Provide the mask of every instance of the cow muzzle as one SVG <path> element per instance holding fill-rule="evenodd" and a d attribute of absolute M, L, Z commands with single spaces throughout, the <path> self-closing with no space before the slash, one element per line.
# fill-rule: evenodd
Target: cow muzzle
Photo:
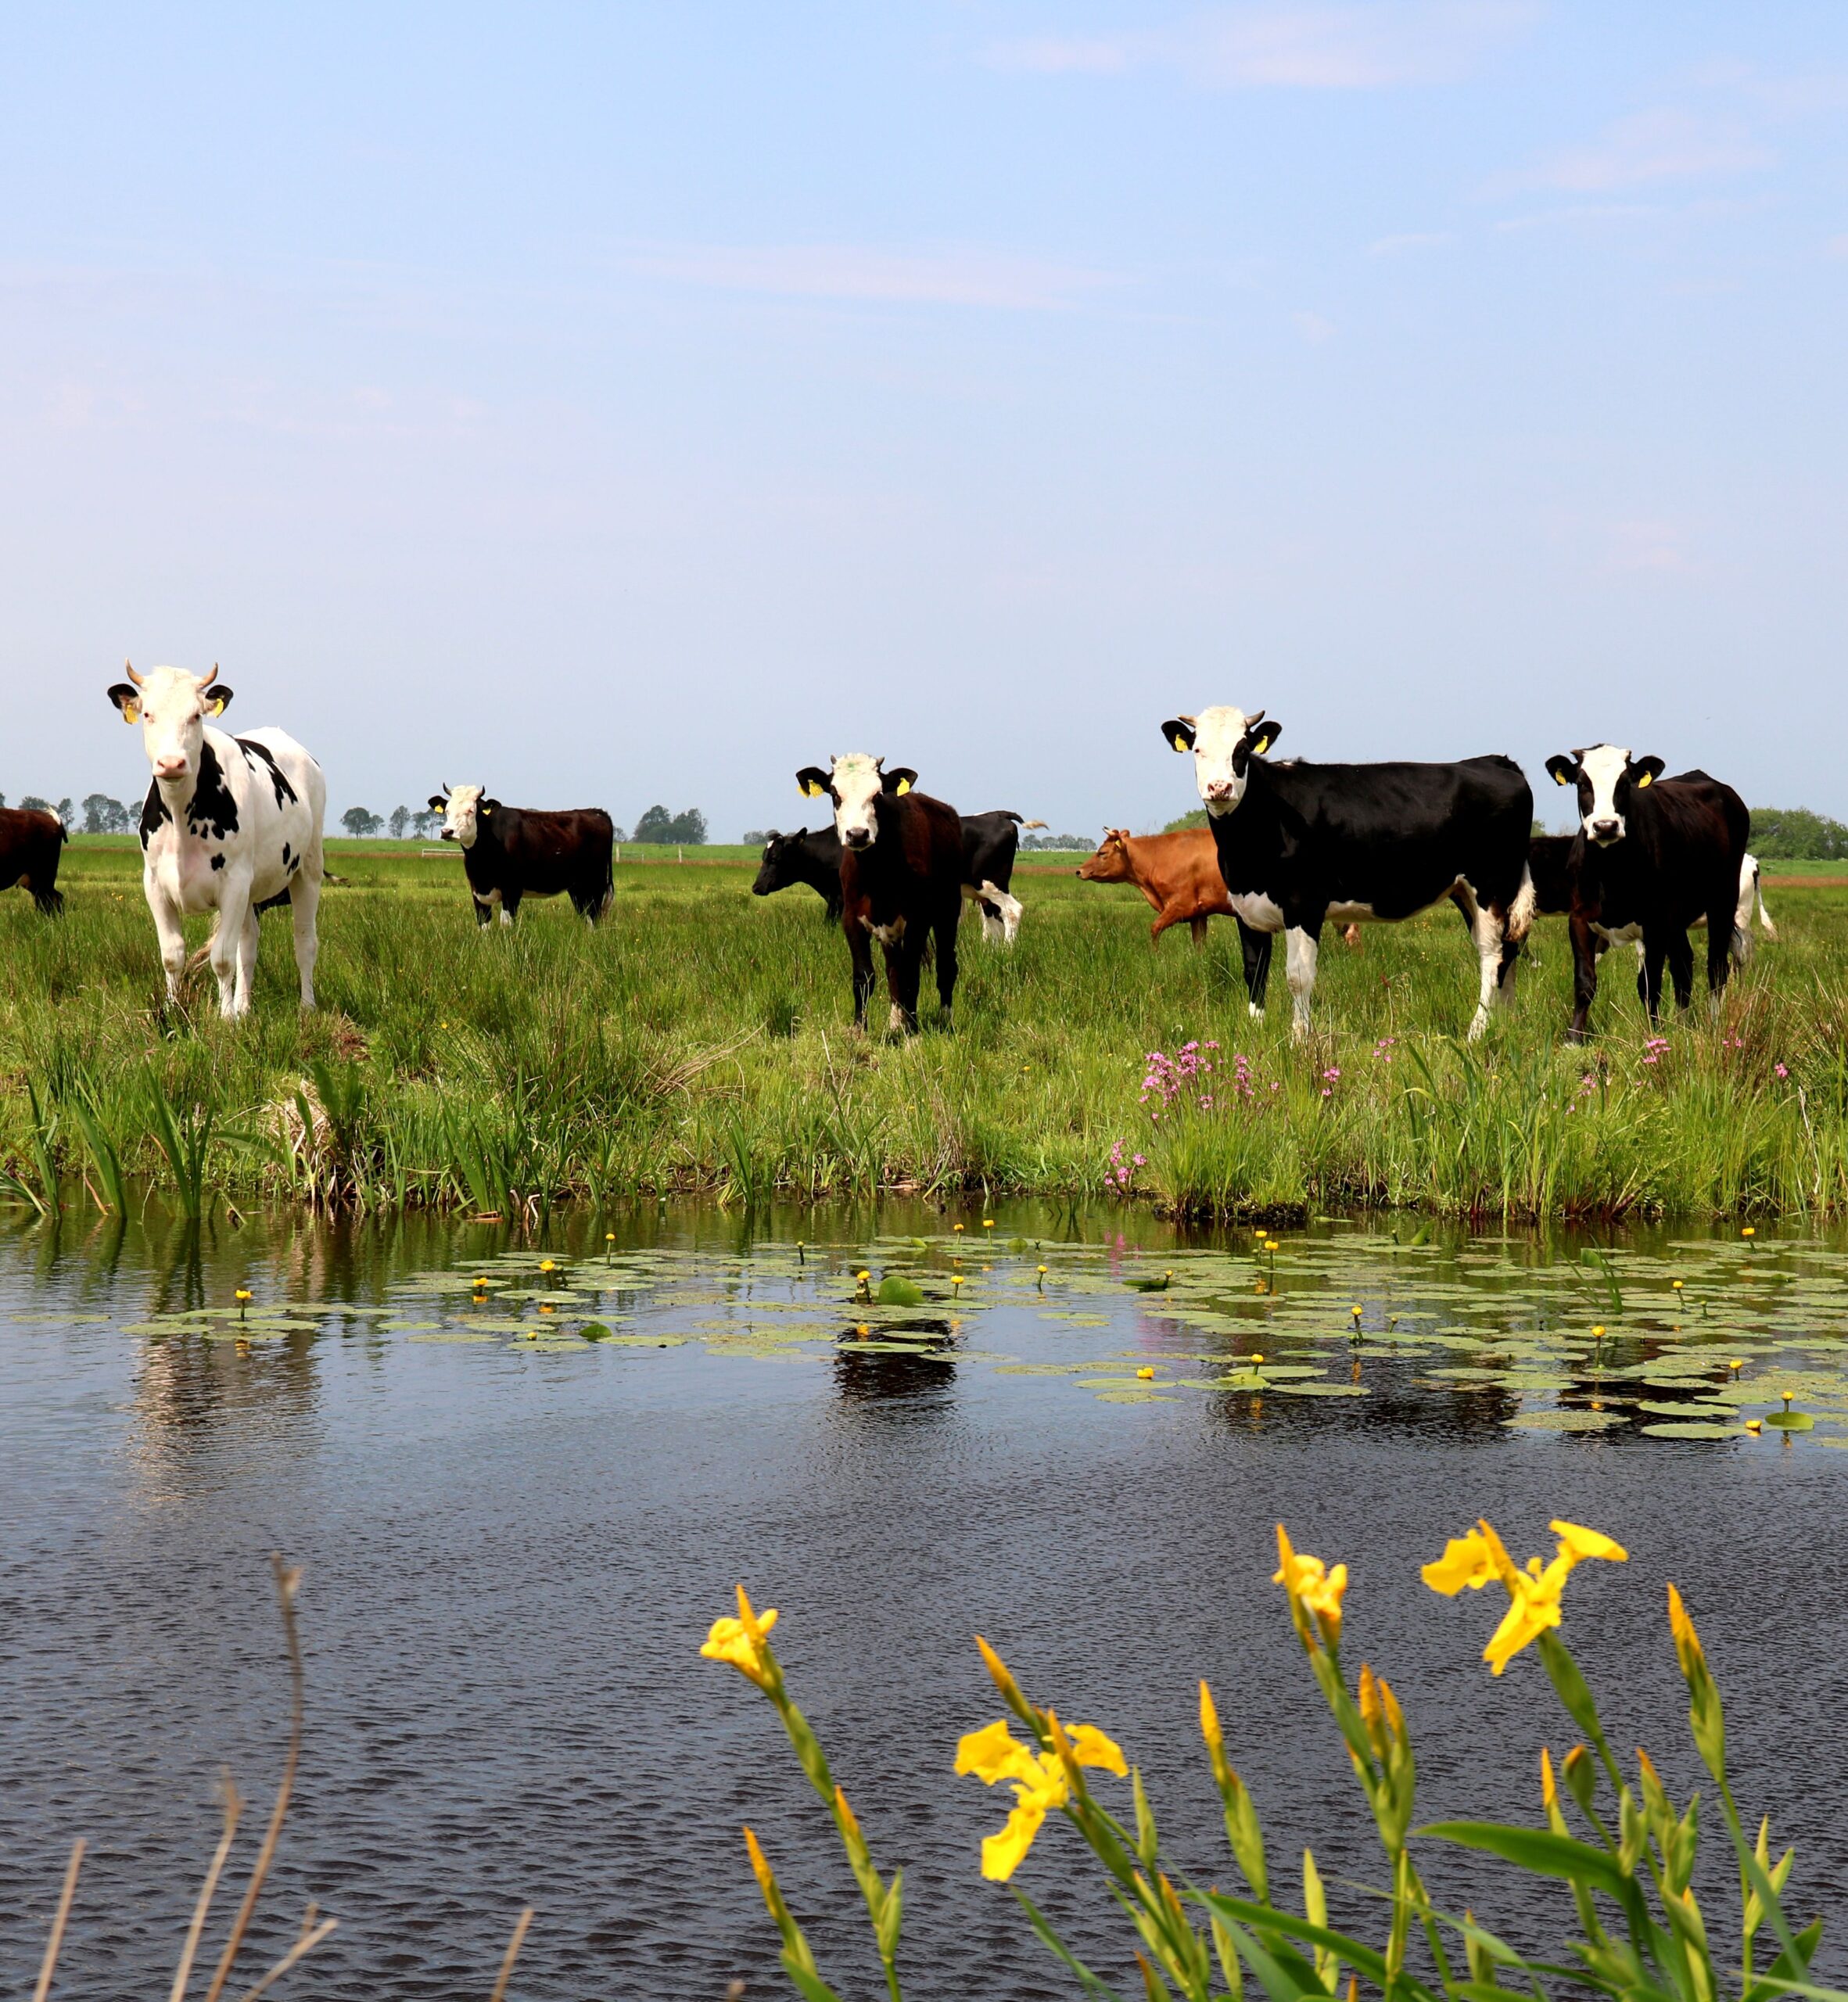
<path fill-rule="evenodd" d="M 170 783 L 183 780 L 188 773 L 188 760 L 184 757 L 168 757 L 158 758 L 153 761 L 154 774 L 158 780 Z"/>
<path fill-rule="evenodd" d="M 861 827 L 849 828 L 844 832 L 842 838 L 844 845 L 849 849 L 857 851 L 863 850 L 870 845 L 873 838 L 870 828 Z"/>
<path fill-rule="evenodd" d="M 1622 820 L 1613 818 L 1602 818 L 1591 821 L 1589 830 L 1592 840 L 1599 845 L 1609 845 L 1621 838 L 1624 831 Z"/>

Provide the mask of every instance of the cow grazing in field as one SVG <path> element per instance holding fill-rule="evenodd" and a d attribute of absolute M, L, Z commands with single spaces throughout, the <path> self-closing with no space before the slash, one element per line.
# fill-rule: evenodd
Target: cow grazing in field
<path fill-rule="evenodd" d="M 1152 942 L 1175 924 L 1187 923 L 1196 947 L 1205 944 L 1210 917 L 1231 917 L 1238 927 L 1250 1012 L 1254 1018 L 1263 1015 L 1272 953 L 1271 935 L 1254 929 L 1238 917 L 1221 875 L 1214 836 L 1207 828 L 1191 828 L 1139 838 L 1122 829 L 1107 830 L 1103 843 L 1075 872 L 1081 880 L 1100 883 L 1128 883 L 1138 890 L 1156 914 L 1150 931 Z"/>
<path fill-rule="evenodd" d="M 1574 1010 L 1567 1035 L 1574 1042 L 1584 1040 L 1596 987 L 1599 945 L 1640 939 L 1643 957 L 1640 991 L 1652 1023 L 1659 1014 L 1662 970 L 1666 960 L 1681 1008 L 1691 1003 L 1693 966 L 1688 931 L 1698 917 L 1707 923 L 1707 979 L 1715 1012 L 1729 971 L 1749 827 L 1749 814 L 1736 791 L 1697 770 L 1663 780 L 1661 758 L 1634 759 L 1626 748 L 1600 744 L 1548 759 L 1548 770 L 1558 784 L 1577 788 L 1581 822 L 1569 858 L 1570 932 L 1574 960 Z"/>
<path fill-rule="evenodd" d="M 232 698 L 232 690 L 216 683 L 217 665 L 203 677 L 164 666 L 110 687 L 107 694 L 128 723 L 140 723 L 153 775 L 139 820 L 145 892 L 158 936 L 169 1001 L 178 1000 L 187 960 L 181 920 L 185 913 L 214 910 L 217 915 L 207 950 L 224 1016 L 236 1019 L 248 1012 L 259 940 L 259 911 L 286 901 L 291 906 L 301 1007 L 312 1010 L 325 798 L 325 781 L 319 765 L 291 736 L 270 727 L 235 737 L 214 726 Z"/>
<path fill-rule="evenodd" d="M 1535 885 L 1537 915 L 1568 915 L 1571 906 L 1570 863 L 1577 835 L 1534 836 L 1530 844 L 1530 870 Z M 1778 935 L 1763 897 L 1760 864 L 1749 852 L 1742 859 L 1730 949 L 1735 964 L 1742 966 L 1749 961 L 1756 946 L 1753 929 L 1754 917 L 1767 937 L 1774 940 Z M 1689 929 L 1704 929 L 1707 920 L 1704 913 L 1694 917 Z M 1600 932 L 1594 940 L 1600 955 L 1610 942 Z M 1698 776 L 1690 773 L 1661 783 L 1675 785 Z M 1639 964 L 1643 954 L 1640 933 L 1636 938 Z"/>
<path fill-rule="evenodd" d="M 1518 949 L 1531 923 L 1534 901 L 1526 863 L 1533 807 L 1528 783 L 1512 760 L 1495 755 L 1444 764 L 1268 764 L 1262 759 L 1281 730 L 1265 716 L 1222 705 L 1164 723 L 1161 733 L 1177 753 L 1190 752 L 1233 911 L 1255 931 L 1284 933 L 1295 1035 L 1307 1035 L 1321 931 L 1327 920 L 1402 920 L 1448 897 L 1462 911 L 1480 957 L 1480 997 L 1469 1034 L 1482 1035 L 1494 1006 L 1509 993 Z"/>
<path fill-rule="evenodd" d="M 960 817 L 963 851 L 962 895 L 980 911 L 987 942 L 1011 944 L 1017 935 L 1023 907 L 1009 892 L 1021 825 L 1043 825 L 1022 822 L 1019 814 L 1005 809 Z M 812 833 L 805 828 L 788 834 L 771 831 L 765 844 L 752 893 L 762 896 L 805 883 L 824 896 L 831 919 L 840 916 L 840 839 L 832 824 Z"/>
<path fill-rule="evenodd" d="M 60 858 L 66 836 L 63 821 L 55 814 L 35 809 L 0 808 L 0 891 L 20 884 L 30 892 L 40 913 L 48 917 L 61 914 L 64 898 L 56 885 Z"/>
<path fill-rule="evenodd" d="M 841 850 L 840 874 L 843 926 L 851 952 L 856 1024 L 863 1029 L 874 981 L 870 944 L 877 938 L 885 950 L 892 1030 L 915 1031 L 923 960 L 927 942 L 935 942 L 936 981 L 946 1026 L 949 1023 L 957 972 L 956 935 L 961 911 L 963 861 L 963 825 L 953 807 L 913 790 L 917 773 L 906 767 L 884 771 L 882 760 L 861 753 L 834 757 L 827 771 L 813 765 L 798 772 L 796 782 L 807 797 L 831 798 Z"/>
<path fill-rule="evenodd" d="M 614 825 L 607 813 L 599 809 L 545 811 L 507 806 L 486 795 L 483 786 L 445 786 L 443 793 L 429 796 L 429 807 L 443 815 L 441 838 L 460 844 L 478 927 L 489 925 L 497 910 L 502 925 L 513 926 L 522 897 L 567 894 L 577 913 L 594 927 L 613 898 Z"/>

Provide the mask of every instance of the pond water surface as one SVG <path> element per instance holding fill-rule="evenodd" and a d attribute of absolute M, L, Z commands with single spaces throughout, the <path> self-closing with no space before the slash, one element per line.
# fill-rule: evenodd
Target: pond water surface
<path fill-rule="evenodd" d="M 1421 1814 L 1538 1814 L 1537 1747 L 1572 1740 L 1533 1657 L 1492 1681 L 1478 1659 L 1497 1609 L 1431 1595 L 1417 1569 L 1480 1513 L 1522 1554 L 1562 1515 L 1620 1537 L 1632 1561 L 1574 1574 L 1566 1626 L 1620 1746 L 1644 1742 L 1679 1791 L 1697 1782 L 1663 1608 L 1665 1580 L 1682 1586 L 1723 1686 L 1741 1803 L 1798 1847 L 1795 1909 L 1848 1917 L 1847 1774 L 1848 1242 L 1786 1230 L 1665 1229 L 1590 1243 L 1377 1223 L 1185 1239 L 1142 1214 L 893 1204 L 863 1212 L 579 1217 L 531 1233 L 430 1221 L 329 1229 L 289 1220 L 18 1227 L 0 1240 L 0 1961 L 16 1987 L 35 1964 L 71 1838 L 91 1842 L 58 1993 L 152 1993 L 173 1961 L 214 1836 L 221 1764 L 266 1809 L 284 1742 L 287 1691 L 267 1553 L 303 1563 L 309 1717 L 301 1781 L 258 1946 L 275 1949 L 312 1897 L 340 1928 L 283 1992 L 359 1999 L 485 1994 L 515 1913 L 538 1908 L 513 1993 L 536 1998 L 702 1997 L 787 1993 L 737 1832 L 750 1820 L 843 1993 L 875 1985 L 852 1888 L 767 1703 L 696 1649 L 739 1579 L 780 1613 L 778 1650 L 886 1868 L 906 1865 L 909 1996 L 1035 1997 L 1072 1992 L 976 1860 L 1007 1803 L 949 1770 L 957 1736 L 998 1713 L 970 1637 L 985 1634 L 1037 1697 L 1111 1731 L 1143 1767 L 1174 1860 L 1204 1881 L 1232 1881 L 1194 1721 L 1196 1677 L 1208 1676 L 1285 1878 L 1310 1841 L 1327 1876 L 1379 1881 L 1369 1827 L 1270 1579 L 1279 1519 L 1302 1548 L 1350 1564 L 1347 1653 L 1391 1675 L 1419 1745 Z M 1120 1932 L 1070 1831 L 1049 1825 L 1018 1880 L 1107 1971 L 1124 1967 Z M 1548 1939 L 1566 1929 L 1565 1901 L 1437 1856 L 1438 1893 Z M 1726 1876 L 1714 1824 L 1706 1862 L 1716 1900 Z M 1848 1957 L 1826 1937 L 1819 1972 L 1839 1980 Z"/>

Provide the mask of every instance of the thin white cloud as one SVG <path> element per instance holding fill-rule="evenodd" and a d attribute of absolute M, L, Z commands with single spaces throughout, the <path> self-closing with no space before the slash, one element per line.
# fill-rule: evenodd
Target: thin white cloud
<path fill-rule="evenodd" d="M 1200 86 L 1223 88 L 1374 89 L 1453 81 L 1469 73 L 1482 56 L 1528 26 L 1538 11 L 1530 0 L 1370 0 L 1368 5 L 1251 5 L 1209 8 L 1163 29 L 1128 30 L 1116 34 L 1033 38 L 996 45 L 986 54 L 996 67 L 1052 74 L 1113 74 L 1139 69 L 1169 69 Z"/>
<path fill-rule="evenodd" d="M 1454 240 L 1450 232 L 1408 232 L 1389 235 L 1378 239 L 1367 246 L 1365 255 L 1373 258 L 1391 257 L 1422 249 L 1439 247 Z"/>
<path fill-rule="evenodd" d="M 1291 315 L 1293 323 L 1304 340 L 1312 345 L 1319 345 L 1331 338 L 1336 331 L 1333 324 L 1319 314 L 1308 311 L 1299 311 Z"/>
<path fill-rule="evenodd" d="M 845 245 L 819 244 L 767 246 L 655 246 L 637 247 L 621 259 L 630 271 L 680 283 L 722 290 L 787 296 L 894 303 L 930 303 L 1017 311 L 1053 311 L 1068 309 L 1118 281 L 1107 273 L 1043 260 L 967 249 L 907 253 Z"/>
<path fill-rule="evenodd" d="M 1500 178 L 1489 192 L 1502 192 L 1527 188 L 1552 188 L 1572 193 L 1595 195 L 1682 180 L 1749 172 L 1770 165 L 1773 156 L 1735 120 L 1710 119 L 1680 109 L 1663 107 L 1639 112 L 1615 121 L 1593 142 L 1558 152 L 1534 167 Z"/>

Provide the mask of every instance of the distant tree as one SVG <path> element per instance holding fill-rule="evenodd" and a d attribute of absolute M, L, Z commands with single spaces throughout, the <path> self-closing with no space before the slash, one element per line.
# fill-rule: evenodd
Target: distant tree
<path fill-rule="evenodd" d="M 754 830 L 745 831 L 741 838 L 741 845 L 755 847 L 763 847 L 772 838 L 773 830 Z"/>
<path fill-rule="evenodd" d="M 707 823 L 702 811 L 691 808 L 677 815 L 670 815 L 664 806 L 658 804 L 648 809 L 638 820 L 630 839 L 636 844 L 702 845 L 708 840 Z"/>
<path fill-rule="evenodd" d="M 1163 831 L 1173 832 L 1205 827 L 1208 824 L 1208 815 L 1203 806 L 1166 823 Z"/>
<path fill-rule="evenodd" d="M 73 801 L 67 796 L 60 800 L 54 810 L 63 825 L 68 830 L 75 825 L 75 814 Z"/>
<path fill-rule="evenodd" d="M 393 810 L 389 820 L 389 833 L 393 839 L 404 840 L 411 817 L 411 809 L 400 804 Z"/>
<path fill-rule="evenodd" d="M 416 835 L 421 838 L 433 838 L 440 831 L 444 816 L 436 809 L 427 809 L 414 810 L 411 816 L 411 826 Z"/>
<path fill-rule="evenodd" d="M 615 845 L 619 846 L 630 840 L 630 837 L 621 826 L 618 825 L 612 828 L 612 839 Z"/>
<path fill-rule="evenodd" d="M 1096 844 L 1075 834 L 1026 834 L 1020 838 L 1019 846 L 1022 851 L 1037 852 L 1050 851 L 1089 852 Z"/>
<path fill-rule="evenodd" d="M 0 792 L 0 809 L 3 809 L 6 803 L 5 796 L 3 792 Z"/>
<path fill-rule="evenodd" d="M 38 795 L 29 794 L 22 797 L 20 805 L 21 810 L 45 812 L 49 813 L 54 811 L 51 802 Z"/>
<path fill-rule="evenodd" d="M 1766 809 L 1752 811 L 1750 840 L 1753 852 L 1762 859 L 1848 859 L 1848 825 L 1807 809 Z"/>
<path fill-rule="evenodd" d="M 127 810 L 119 801 L 99 793 L 86 796 L 83 802 L 83 831 L 91 834 L 114 834 L 128 831 L 131 823 Z"/>
<path fill-rule="evenodd" d="M 350 837 L 355 838 L 374 838 L 382 832 L 384 823 L 380 816 L 357 806 L 348 809 L 342 815 L 341 823 Z"/>

